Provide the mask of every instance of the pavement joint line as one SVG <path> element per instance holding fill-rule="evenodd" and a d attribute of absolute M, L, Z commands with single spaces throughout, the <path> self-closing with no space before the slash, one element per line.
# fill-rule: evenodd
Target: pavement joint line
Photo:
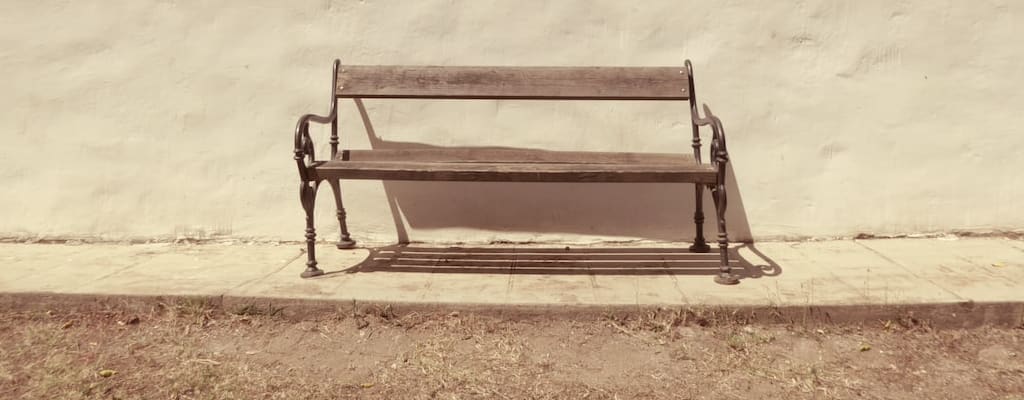
<path fill-rule="evenodd" d="M 592 268 L 585 262 L 584 263 L 587 272 L 588 280 L 590 283 L 590 290 L 593 297 L 595 301 L 599 301 L 598 290 L 599 286 L 596 277 L 593 272 Z"/>
<path fill-rule="evenodd" d="M 781 290 L 778 281 L 774 281 L 774 292 L 771 287 L 765 286 L 764 289 L 764 293 L 767 300 L 769 306 L 775 307 L 780 306 L 783 302 L 781 295 Z"/>
<path fill-rule="evenodd" d="M 999 243 L 1003 244 L 1009 247 L 1024 253 L 1024 247 L 1020 247 L 1010 241 L 999 241 Z"/>
<path fill-rule="evenodd" d="M 434 277 L 436 273 L 440 263 L 443 258 L 443 254 L 435 256 L 429 274 L 427 274 L 426 281 L 421 294 L 418 297 L 421 301 L 426 299 L 428 295 L 431 291 L 433 284 Z"/>
<path fill-rule="evenodd" d="M 688 303 L 687 297 L 679 285 L 678 279 L 672 271 L 667 267 L 664 258 L 662 261 L 662 267 L 665 271 L 665 273 L 668 277 L 672 283 L 674 288 L 679 295 L 683 303 Z"/>
<path fill-rule="evenodd" d="M 853 292 L 861 296 L 863 301 L 870 302 L 870 288 L 869 284 L 862 292 L 862 289 L 836 275 L 830 268 L 824 268 L 825 271 L 831 276 L 834 281 L 838 282 L 847 287 Z M 799 245 L 801 242 L 790 244 L 790 248 L 792 249 L 805 259 L 814 260 L 814 259 L 806 254 Z"/>
<path fill-rule="evenodd" d="M 1017 284 L 1018 282 L 1010 276 L 1004 275 L 1001 270 L 996 269 L 992 269 L 987 265 L 977 263 L 967 257 L 956 255 L 956 259 L 957 258 L 971 265 L 979 268 L 983 270 L 991 273 L 997 276 L 1002 279 L 1006 280 L 1012 283 Z"/>
<path fill-rule="evenodd" d="M 299 250 L 292 258 L 286 261 L 279 267 L 274 270 L 263 275 L 263 276 L 251 278 L 232 287 L 224 291 L 223 295 L 226 295 L 230 293 L 254 282 L 266 279 L 282 271 L 305 254 L 305 251 Z"/>
<path fill-rule="evenodd" d="M 639 290 L 639 276 L 635 275 L 632 278 L 633 282 L 634 292 L 634 303 L 638 306 L 640 306 Z"/>
<path fill-rule="evenodd" d="M 814 304 L 814 279 L 813 277 L 806 281 L 805 280 L 806 286 L 802 283 L 800 288 L 804 291 L 803 293 L 805 296 L 805 304 Z"/>
<path fill-rule="evenodd" d="M 518 254 L 516 254 L 516 247 L 512 246 L 513 255 L 513 259 L 509 269 L 508 275 L 508 279 L 504 299 L 504 303 L 509 303 L 514 286 L 515 269 L 518 259 Z"/>
<path fill-rule="evenodd" d="M 141 260 L 132 263 L 128 265 L 117 269 L 101 276 L 92 279 L 89 283 L 99 282 L 103 280 L 112 276 L 116 275 L 133 268 L 146 262 L 146 260 Z"/>
<path fill-rule="evenodd" d="M 691 301 L 689 297 L 680 285 L 678 274 L 670 270 L 665 263 L 663 258 L 663 268 L 665 268 L 667 273 L 670 277 L 674 287 L 679 294 L 682 302 L 688 306 L 690 305 Z M 776 283 L 777 286 L 777 280 Z"/>
<path fill-rule="evenodd" d="M 963 297 L 951 290 L 941 285 L 926 277 L 921 276 L 913 272 L 909 267 L 875 249 L 870 247 L 858 240 L 853 240 L 853 242 L 870 251 L 884 260 L 901 268 L 914 277 L 920 279 L 929 283 L 952 295 L 961 301 L 971 301 Z"/>
<path fill-rule="evenodd" d="M 588 277 L 591 284 L 591 288 L 595 290 L 599 287 L 598 286 L 596 278 L 591 267 L 587 266 L 586 268 Z"/>

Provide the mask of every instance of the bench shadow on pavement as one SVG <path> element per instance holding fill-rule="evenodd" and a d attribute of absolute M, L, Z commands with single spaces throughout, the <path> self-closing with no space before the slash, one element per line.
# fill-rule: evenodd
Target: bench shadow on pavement
<path fill-rule="evenodd" d="M 393 245 L 371 249 L 366 259 L 356 265 L 333 273 L 407 272 L 461 274 L 511 274 L 586 275 L 703 275 L 712 276 L 718 273 L 719 255 L 717 250 L 707 253 L 692 253 L 685 249 L 672 248 L 544 247 L 497 248 L 493 247 L 439 247 L 404 245 Z M 782 273 L 781 267 L 750 244 L 740 244 L 730 250 L 730 261 L 736 274 L 743 279 L 777 276 Z"/>

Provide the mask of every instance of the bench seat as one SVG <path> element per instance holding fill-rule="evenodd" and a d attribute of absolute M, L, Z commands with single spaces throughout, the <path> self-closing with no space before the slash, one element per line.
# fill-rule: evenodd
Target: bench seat
<path fill-rule="evenodd" d="M 431 149 L 343 150 L 332 160 L 316 163 L 310 172 L 318 179 L 424 180 L 444 181 L 563 182 L 680 182 L 714 184 L 717 178 L 717 172 L 713 165 L 697 163 L 692 155 L 672 153 L 594 152 L 532 150 L 492 148 L 429 148 Z"/>

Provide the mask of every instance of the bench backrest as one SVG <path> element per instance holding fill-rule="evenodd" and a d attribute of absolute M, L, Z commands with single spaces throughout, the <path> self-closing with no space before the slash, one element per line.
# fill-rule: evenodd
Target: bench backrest
<path fill-rule="evenodd" d="M 374 66 L 346 65 L 337 70 L 335 96 L 343 98 L 410 98 L 443 99 L 594 100 L 686 100 L 690 98 L 688 69 L 684 67 L 529 67 L 437 66 Z"/>

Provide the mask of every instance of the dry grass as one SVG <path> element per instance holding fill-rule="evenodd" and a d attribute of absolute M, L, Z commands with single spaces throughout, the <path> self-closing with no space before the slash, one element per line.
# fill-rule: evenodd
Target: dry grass
<path fill-rule="evenodd" d="M 622 314 L 582 320 L 507 319 L 467 314 L 397 314 L 389 307 L 360 308 L 353 305 L 313 318 L 289 320 L 272 304 L 254 304 L 225 310 L 212 300 L 196 299 L 156 305 L 145 311 L 114 307 L 85 314 L 10 310 L 0 312 L 0 399 L 254 399 L 317 398 L 516 399 L 751 398 L 1024 399 L 1024 329 L 934 330 L 924 321 L 905 318 L 864 326 L 753 325 L 742 315 L 714 309 L 676 309 Z"/>

